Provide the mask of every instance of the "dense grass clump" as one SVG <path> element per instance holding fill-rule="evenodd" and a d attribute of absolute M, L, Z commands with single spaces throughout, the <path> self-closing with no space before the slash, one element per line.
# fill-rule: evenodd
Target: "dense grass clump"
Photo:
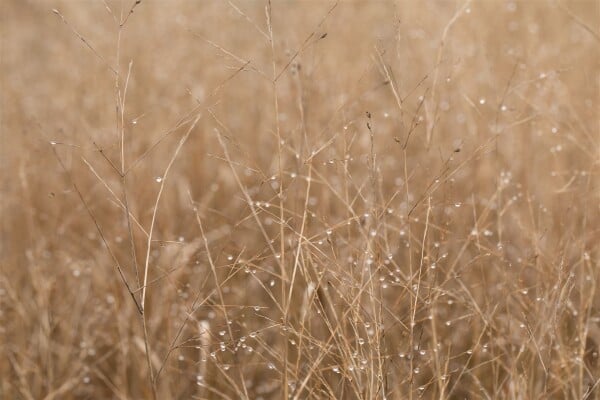
<path fill-rule="evenodd" d="M 600 397 L 600 254 L 599 3 L 595 1 L 402 1 L 299 1 L 2 1 L 1 147 L 2 174 L 0 264 L 0 399 L 591 399 Z"/>

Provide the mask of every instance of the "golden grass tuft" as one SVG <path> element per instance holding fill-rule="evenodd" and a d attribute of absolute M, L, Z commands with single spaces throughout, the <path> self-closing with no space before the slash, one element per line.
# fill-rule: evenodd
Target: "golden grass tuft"
<path fill-rule="evenodd" d="M 600 398 L 600 254 L 599 3 L 595 1 L 338 1 L 93 1 L 2 1 L 1 93 L 2 237 L 0 244 L 0 398 L 13 399 L 589 399 Z"/>

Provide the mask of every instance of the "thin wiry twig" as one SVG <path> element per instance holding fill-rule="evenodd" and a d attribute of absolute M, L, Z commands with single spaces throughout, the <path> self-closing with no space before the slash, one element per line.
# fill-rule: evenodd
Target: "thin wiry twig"
<path fill-rule="evenodd" d="M 84 43 L 86 47 L 92 51 L 96 57 L 100 59 L 110 71 L 116 75 L 119 73 L 113 67 L 109 65 L 105 58 L 91 45 L 89 41 L 82 36 L 76 29 L 69 24 L 65 17 L 61 14 L 59 10 L 53 8 L 52 12 L 59 16 L 64 24 Z"/>
<path fill-rule="evenodd" d="M 55 156 L 57 159 L 62 169 L 67 175 L 70 182 L 89 215 L 93 221 L 104 245 L 113 261 L 122 281 L 141 315 L 143 313 L 143 309 L 141 305 L 137 300 L 126 278 L 125 277 L 119 262 L 108 242 L 97 219 L 89 207 L 88 204 L 79 188 L 73 178 L 71 172 L 67 169 L 54 146 L 52 148 Z"/>
<path fill-rule="evenodd" d="M 143 0 L 134 0 L 134 2 L 131 7 L 125 18 L 124 18 L 120 24 L 120 28 L 121 28 L 125 25 L 129 18 L 133 13 L 135 9 L 142 1 Z"/>
<path fill-rule="evenodd" d="M 150 228 L 148 234 L 146 253 L 144 268 L 144 273 L 141 306 L 143 311 L 145 308 L 145 304 L 147 289 L 147 283 L 149 268 L 151 248 L 153 233 L 157 215 L 159 203 L 166 183 L 169 172 L 181 150 L 183 146 L 186 142 L 197 123 L 200 119 L 201 115 L 198 115 L 194 120 L 180 141 L 163 174 L 160 187 L 154 205 Z"/>
<path fill-rule="evenodd" d="M 336 1 L 334 4 L 323 17 L 317 25 L 315 29 L 308 35 L 302 44 L 290 58 L 286 64 L 281 70 L 275 77 L 274 80 L 277 81 L 281 76 L 290 66 L 294 61 L 306 48 L 310 44 L 310 40 L 316 35 L 318 30 L 323 24 L 328 17 L 338 5 L 339 1 Z M 323 39 L 328 35 L 325 33 L 318 38 Z"/>

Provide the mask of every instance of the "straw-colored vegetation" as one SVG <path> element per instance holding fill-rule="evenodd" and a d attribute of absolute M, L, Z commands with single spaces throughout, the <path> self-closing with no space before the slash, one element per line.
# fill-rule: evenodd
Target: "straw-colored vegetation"
<path fill-rule="evenodd" d="M 599 129 L 599 2 L 401 1 L 159 1 L 89 1 L 3 0 L 1 94 L 2 225 L 0 285 L 0 398 L 11 399 L 589 399 L 599 397 L 600 294 Z"/>

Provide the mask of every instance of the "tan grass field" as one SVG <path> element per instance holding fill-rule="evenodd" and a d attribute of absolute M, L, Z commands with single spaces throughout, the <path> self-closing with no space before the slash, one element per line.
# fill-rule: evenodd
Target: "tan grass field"
<path fill-rule="evenodd" d="M 600 3 L 596 1 L 313 1 L 5 0 L 1 1 L 1 84 L 0 399 L 600 399 L 600 128 Z"/>

